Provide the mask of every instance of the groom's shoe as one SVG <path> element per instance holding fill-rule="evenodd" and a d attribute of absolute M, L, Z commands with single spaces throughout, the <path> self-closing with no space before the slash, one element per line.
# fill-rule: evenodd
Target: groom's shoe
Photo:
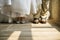
<path fill-rule="evenodd" d="M 20 17 L 20 23 L 22 24 L 26 23 L 25 18 L 26 17 Z"/>
<path fill-rule="evenodd" d="M 38 24 L 39 23 L 39 19 L 38 18 L 34 18 L 33 23 Z"/>

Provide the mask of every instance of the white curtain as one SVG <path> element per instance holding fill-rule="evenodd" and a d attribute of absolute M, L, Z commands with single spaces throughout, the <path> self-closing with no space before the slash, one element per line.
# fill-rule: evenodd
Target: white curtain
<path fill-rule="evenodd" d="M 11 5 L 12 0 L 7 0 L 8 2 L 7 1 L 8 5 Z"/>
<path fill-rule="evenodd" d="M 23 16 L 24 15 L 29 15 L 30 13 L 30 12 L 31 0 L 12 0 L 12 6 L 14 10 L 14 12 L 16 12 L 21 13 L 19 14 Z"/>
<path fill-rule="evenodd" d="M 31 0 L 31 13 L 36 14 L 37 12 L 37 4 L 36 0 Z"/>
<path fill-rule="evenodd" d="M 23 15 L 21 16 L 29 15 L 31 11 L 34 15 L 35 14 L 37 13 L 37 9 L 38 5 L 41 5 L 42 1 L 40 0 L 5 0 L 3 1 L 7 3 L 7 4 L 12 6 L 13 10 L 13 12 L 16 12 L 20 14 L 20 16 Z"/>
<path fill-rule="evenodd" d="M 11 0 L 4 0 L 4 4 L 11 5 Z"/>
<path fill-rule="evenodd" d="M 0 0 L 0 6 L 3 6 L 4 4 L 4 0 Z"/>
<path fill-rule="evenodd" d="M 22 15 L 29 15 L 30 13 L 30 12 L 34 14 L 38 13 L 37 12 L 37 6 L 40 5 L 41 5 L 42 1 L 40 0 L 12 0 L 12 6 L 15 12 L 18 12 Z"/>

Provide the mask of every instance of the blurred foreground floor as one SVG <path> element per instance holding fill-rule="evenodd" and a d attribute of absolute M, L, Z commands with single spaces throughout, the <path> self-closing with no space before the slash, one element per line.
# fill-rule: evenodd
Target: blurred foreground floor
<path fill-rule="evenodd" d="M 49 23 L 44 24 L 38 23 L 40 24 L 27 23 L 25 24 L 0 24 L 0 40 L 60 40 L 60 28 L 58 26 L 49 24 Z"/>

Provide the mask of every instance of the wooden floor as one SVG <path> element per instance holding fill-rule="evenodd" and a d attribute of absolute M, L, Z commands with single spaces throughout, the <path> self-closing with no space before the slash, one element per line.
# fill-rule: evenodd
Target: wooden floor
<path fill-rule="evenodd" d="M 56 26 L 54 26 L 48 23 L 44 24 L 39 24 L 41 23 L 38 24 L 28 23 L 26 24 L 0 24 L 0 40 L 60 40 L 60 29 L 59 31 L 60 27 L 59 29 L 58 26 L 54 25 Z"/>

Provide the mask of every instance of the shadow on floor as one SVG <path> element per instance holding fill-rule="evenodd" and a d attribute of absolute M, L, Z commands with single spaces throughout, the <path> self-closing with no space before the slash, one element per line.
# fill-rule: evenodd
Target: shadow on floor
<path fill-rule="evenodd" d="M 60 26 L 54 22 L 50 21 L 49 23 L 53 26 L 52 27 L 56 28 L 60 33 Z"/>
<path fill-rule="evenodd" d="M 6 29 L 0 31 L 0 40 L 32 40 L 32 36 L 31 29 L 31 25 L 29 24 L 21 25 L 23 24 L 15 24 L 11 26 L 6 28 Z"/>
<path fill-rule="evenodd" d="M 0 40 L 7 40 L 13 32 L 9 31 L 0 31 Z"/>
<path fill-rule="evenodd" d="M 26 26 L 21 28 L 21 33 L 18 40 L 32 40 L 32 35 L 31 28 L 31 24 L 30 26 L 28 25 Z"/>

